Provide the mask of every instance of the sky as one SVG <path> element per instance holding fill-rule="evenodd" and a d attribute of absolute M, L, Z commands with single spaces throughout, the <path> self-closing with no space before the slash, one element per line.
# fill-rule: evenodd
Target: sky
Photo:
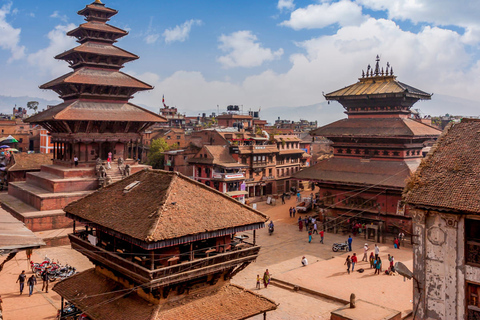
<path fill-rule="evenodd" d="M 108 23 L 129 31 L 128 35 L 118 41 L 116 45 L 141 57 L 129 63 L 122 70 L 154 86 L 153 91 L 137 93 L 132 101 L 157 112 L 164 96 L 167 104 L 189 114 L 210 110 L 225 110 L 228 104 L 240 105 L 245 110 L 269 109 L 271 115 L 277 107 L 295 109 L 294 115 L 304 119 L 343 117 L 340 105 L 327 105 L 322 95 L 355 83 L 369 64 L 374 65 L 376 55 L 380 56 L 380 65 L 384 67 L 388 61 L 400 81 L 434 95 L 432 101 L 420 103 L 423 113 L 436 114 L 436 95 L 447 96 L 453 113 L 462 111 L 455 104 L 456 99 L 466 99 L 480 106 L 480 1 L 468 0 L 346 0 L 333 1 L 279 0 L 221 0 L 199 1 L 193 0 L 153 1 L 104 0 L 105 5 L 120 12 Z M 56 55 L 77 45 L 74 39 L 66 36 L 66 32 L 85 21 L 76 12 L 92 1 L 74 0 L 0 0 L 0 95 L 13 97 L 28 96 L 52 100 L 59 99 L 53 91 L 39 90 L 38 86 L 70 71 L 66 62 L 52 59 Z M 303 114 L 298 107 L 315 105 L 322 103 L 315 114 Z M 478 116 L 476 108 L 466 111 Z"/>

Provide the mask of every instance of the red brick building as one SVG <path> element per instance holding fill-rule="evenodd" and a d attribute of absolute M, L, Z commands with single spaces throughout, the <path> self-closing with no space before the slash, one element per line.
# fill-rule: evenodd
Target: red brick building
<path fill-rule="evenodd" d="M 326 99 L 339 101 L 345 109 L 348 117 L 312 131 L 310 135 L 325 137 L 333 142 L 334 156 L 300 172 L 294 174 L 297 179 L 314 181 L 320 188 L 319 195 L 320 199 L 332 217 L 343 216 L 341 220 L 335 220 L 335 224 L 354 218 L 368 222 L 383 222 L 382 228 L 397 233 L 400 229 L 411 234 L 411 218 L 402 201 L 402 192 L 405 186 L 405 181 L 416 169 L 422 159 L 422 149 L 426 141 L 436 139 L 441 132 L 437 129 L 411 118 L 410 108 L 419 100 L 429 100 L 431 95 L 398 81 L 387 64 L 386 72 L 380 70 L 378 57 L 375 70 L 367 69 L 357 83 L 325 95 Z"/>

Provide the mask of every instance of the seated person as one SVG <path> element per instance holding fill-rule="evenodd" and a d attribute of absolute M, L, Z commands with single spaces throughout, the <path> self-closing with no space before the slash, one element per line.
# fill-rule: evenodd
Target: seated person
<path fill-rule="evenodd" d="M 301 262 L 303 266 L 307 266 L 308 264 L 308 262 L 305 256 L 303 256 Z"/>

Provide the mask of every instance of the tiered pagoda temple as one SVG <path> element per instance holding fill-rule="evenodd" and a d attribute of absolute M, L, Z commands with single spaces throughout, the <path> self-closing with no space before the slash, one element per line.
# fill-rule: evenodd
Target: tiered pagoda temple
<path fill-rule="evenodd" d="M 57 56 L 57 59 L 68 61 L 73 71 L 39 87 L 43 89 L 51 89 L 58 93 L 64 102 L 32 116 L 24 121 L 40 125 L 48 130 L 54 144 L 52 165 L 42 166 L 40 172 L 31 172 L 26 174 L 26 181 L 9 183 L 8 195 L 0 195 L 2 206 L 34 231 L 40 231 L 64 228 L 71 225 L 72 221 L 64 216 L 63 207 L 69 203 L 79 199 L 97 189 L 100 181 L 119 180 L 122 176 L 118 163 L 130 166 L 131 174 L 146 167 L 138 164 L 142 135 L 145 130 L 156 123 L 166 121 L 163 117 L 130 103 L 129 100 L 136 92 L 153 89 L 151 86 L 120 71 L 124 63 L 137 59 L 137 56 L 115 46 L 116 41 L 128 33 L 106 23 L 118 11 L 108 8 L 98 0 L 78 12 L 87 21 L 67 34 L 78 39 L 80 45 Z M 95 170 L 100 168 L 99 162 L 105 161 L 111 152 L 113 159 L 112 168 L 98 176 Z M 79 160 L 75 167 L 74 158 Z"/>
<path fill-rule="evenodd" d="M 263 227 L 268 217 L 220 192 L 175 172 L 147 169 L 126 178 L 68 205 L 64 209 L 67 216 L 87 226 L 69 235 L 72 247 L 90 259 L 95 267 L 57 283 L 53 289 L 62 296 L 62 306 L 64 299 L 72 303 L 91 320 L 170 319 L 245 319 L 268 311 L 276 309 L 275 303 L 248 290 L 230 283 L 230 279 L 256 259 L 260 248 L 255 242 L 255 231 Z M 239 234 L 249 230 L 250 236 L 247 240 Z M 67 319 L 69 315 L 62 310 L 62 319 Z"/>
<path fill-rule="evenodd" d="M 325 137 L 333 141 L 334 157 L 320 162 L 316 165 L 294 174 L 297 179 L 314 181 L 319 187 L 320 202 L 327 208 L 327 216 L 333 217 L 333 224 L 339 226 L 353 217 L 362 222 L 382 221 L 387 231 L 409 233 L 411 229 L 411 219 L 402 201 L 402 192 L 405 186 L 405 180 L 415 171 L 423 157 L 422 152 L 426 141 L 434 140 L 440 135 L 441 131 L 412 117 L 410 109 L 418 100 L 431 100 L 431 95 L 398 81 L 393 73 L 393 68 L 387 63 L 386 69 L 380 69 L 378 55 L 375 68 L 368 66 L 357 83 L 325 95 L 326 100 L 336 100 L 345 108 L 348 118 L 321 127 L 311 132 L 312 135 Z M 339 216 L 343 218 L 334 219 Z"/>

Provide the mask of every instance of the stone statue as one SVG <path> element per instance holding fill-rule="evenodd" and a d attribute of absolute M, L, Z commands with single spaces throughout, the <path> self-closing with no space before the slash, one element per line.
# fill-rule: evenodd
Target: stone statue
<path fill-rule="evenodd" d="M 96 160 L 96 165 L 98 166 L 102 165 L 102 160 L 99 156 Z"/>
<path fill-rule="evenodd" d="M 129 164 L 128 163 L 125 167 L 125 176 L 129 176 L 131 172 L 131 169 Z"/>
<path fill-rule="evenodd" d="M 124 163 L 124 161 L 122 157 L 119 157 L 118 160 L 118 165 L 119 167 L 123 165 Z"/>
<path fill-rule="evenodd" d="M 107 175 L 105 166 L 101 165 L 100 164 L 99 171 L 100 178 L 106 178 L 106 174 Z"/>

